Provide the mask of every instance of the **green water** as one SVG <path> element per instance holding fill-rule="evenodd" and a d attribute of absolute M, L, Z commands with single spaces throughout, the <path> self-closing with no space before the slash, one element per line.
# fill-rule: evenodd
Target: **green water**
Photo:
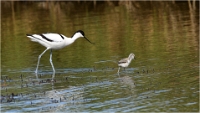
<path fill-rule="evenodd" d="M 197 7 L 196 10 L 189 9 L 187 2 L 176 2 L 175 4 L 167 2 L 132 2 L 132 5 L 121 2 L 97 2 L 95 6 L 92 2 L 26 2 L 2 2 L 1 12 L 1 112 L 7 112 L 16 111 L 20 112 L 33 111 L 40 111 L 57 112 L 61 111 L 78 112 L 93 112 L 97 111 L 112 112 L 118 112 L 122 111 L 129 112 L 155 111 L 166 112 L 195 112 L 199 111 L 199 11 Z M 39 68 L 39 74 L 37 79 L 34 73 L 37 63 L 38 56 L 46 49 L 39 44 L 31 41 L 26 36 L 27 33 L 42 33 L 51 32 L 60 33 L 70 38 L 76 30 L 83 30 L 86 36 L 90 41 L 95 43 L 95 46 L 82 39 L 78 39 L 75 43 L 60 50 L 53 51 L 53 61 L 56 72 L 55 83 L 51 83 L 47 80 L 51 79 L 52 69 L 49 60 L 49 51 L 42 56 Z M 126 70 L 121 69 L 119 76 L 117 73 L 118 68 L 116 62 L 123 58 L 128 57 L 129 53 L 134 53 L 136 58 L 132 62 Z M 13 93 L 18 95 L 12 99 L 7 98 Z"/>

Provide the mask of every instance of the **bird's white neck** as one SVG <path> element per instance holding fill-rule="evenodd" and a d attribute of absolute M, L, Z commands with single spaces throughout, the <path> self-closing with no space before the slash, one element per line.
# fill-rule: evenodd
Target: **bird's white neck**
<path fill-rule="evenodd" d="M 74 41 L 81 37 L 85 37 L 80 33 L 76 33 L 70 38 L 65 38 L 65 46 L 72 44 Z"/>
<path fill-rule="evenodd" d="M 132 54 L 130 54 L 128 58 L 129 62 L 133 61 L 131 60 L 134 59 L 134 55 Z"/>
<path fill-rule="evenodd" d="M 79 38 L 82 37 L 83 37 L 83 35 L 79 33 L 76 33 L 71 37 L 73 41 L 74 41 Z"/>

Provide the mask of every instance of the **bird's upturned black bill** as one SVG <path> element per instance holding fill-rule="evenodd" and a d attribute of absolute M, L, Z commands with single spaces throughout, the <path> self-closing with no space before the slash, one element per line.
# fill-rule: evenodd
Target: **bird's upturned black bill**
<path fill-rule="evenodd" d="M 95 44 L 91 42 L 86 38 L 86 37 L 84 37 L 86 40 L 92 44 Z"/>

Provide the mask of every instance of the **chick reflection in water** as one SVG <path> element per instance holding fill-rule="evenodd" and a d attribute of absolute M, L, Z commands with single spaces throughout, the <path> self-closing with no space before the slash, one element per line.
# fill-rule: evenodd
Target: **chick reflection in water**
<path fill-rule="evenodd" d="M 118 68 L 118 73 L 119 75 L 120 67 L 124 67 L 124 68 L 128 67 L 132 60 L 133 58 L 134 60 L 135 55 L 132 53 L 131 53 L 128 58 L 121 59 L 118 63 L 119 69 Z"/>

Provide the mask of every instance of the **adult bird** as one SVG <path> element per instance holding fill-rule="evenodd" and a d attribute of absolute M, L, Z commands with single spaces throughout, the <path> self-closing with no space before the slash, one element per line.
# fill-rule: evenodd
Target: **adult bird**
<path fill-rule="evenodd" d="M 53 74 L 55 75 L 55 71 L 54 66 L 52 60 L 52 50 L 62 49 L 63 48 L 71 44 L 77 39 L 81 37 L 85 38 L 86 40 L 92 44 L 94 44 L 88 40 L 85 36 L 84 32 L 81 30 L 79 30 L 74 33 L 71 38 L 69 38 L 61 34 L 54 33 L 50 33 L 34 34 L 26 34 L 29 39 L 30 37 L 31 41 L 37 42 L 46 47 L 46 50 L 45 50 L 39 55 L 37 65 L 35 72 L 37 75 L 38 71 L 38 67 L 40 62 L 40 59 L 44 53 L 48 50 L 50 50 L 50 62 L 53 70 Z"/>
<path fill-rule="evenodd" d="M 119 67 L 118 72 L 119 74 L 120 67 L 124 67 L 124 68 L 129 66 L 130 62 L 131 64 L 132 59 L 134 59 L 135 55 L 132 53 L 131 53 L 128 58 L 120 59 L 122 60 L 118 61 L 118 65 Z"/>

